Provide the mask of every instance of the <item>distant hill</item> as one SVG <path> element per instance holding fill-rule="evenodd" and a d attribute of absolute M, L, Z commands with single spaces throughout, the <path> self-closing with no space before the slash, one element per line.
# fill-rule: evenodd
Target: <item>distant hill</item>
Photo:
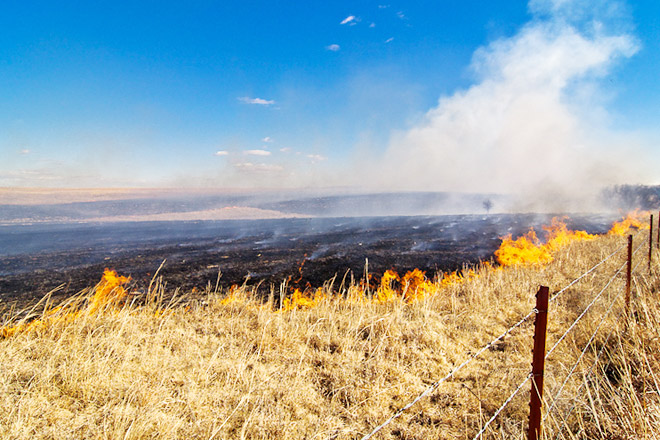
<path fill-rule="evenodd" d="M 442 192 L 411 192 L 407 193 L 388 193 L 328 196 L 299 198 L 260 204 L 260 208 L 289 213 L 303 214 L 320 217 L 382 216 L 395 215 L 430 215 L 482 213 L 498 207 L 498 202 L 502 200 L 503 196 L 484 194 L 469 194 Z"/>
<path fill-rule="evenodd" d="M 292 217 L 350 217 L 459 214 L 481 213 L 502 208 L 504 196 L 481 194 L 465 194 L 441 192 L 412 192 L 406 193 L 355 194 L 341 195 L 314 195 L 294 193 L 212 194 L 195 193 L 107 200 L 80 201 L 63 203 L 0 204 L 0 223 L 67 222 L 115 221 L 211 220 Z"/>

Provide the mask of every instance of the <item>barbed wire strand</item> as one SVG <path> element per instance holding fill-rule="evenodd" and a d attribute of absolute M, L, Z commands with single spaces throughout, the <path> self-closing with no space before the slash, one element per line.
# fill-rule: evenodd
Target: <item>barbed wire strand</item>
<path fill-rule="evenodd" d="M 484 352 L 506 336 L 512 331 L 520 326 L 534 314 L 538 313 L 538 309 L 534 308 L 526 315 L 499 336 L 491 341 L 465 360 L 462 364 L 453 369 L 445 376 L 430 385 L 413 400 L 398 410 L 389 418 L 366 435 L 361 438 L 361 440 L 368 440 L 398 417 L 423 398 L 432 392 L 443 383 L 454 376 L 455 374 L 470 363 Z M 532 376 L 529 376 L 518 388 L 515 392 L 516 394 L 522 386 Z M 508 403 L 515 395 L 514 393 L 505 403 Z M 503 408 L 500 408 L 495 415 L 496 417 Z M 616 254 L 620 249 L 618 249 L 612 254 Z M 603 264 L 602 260 L 598 265 Z M 483 431 L 478 435 L 483 435 Z M 609 256 L 605 259 L 608 259 L 612 256 Z M 584 274 L 581 277 L 588 275 Z M 640 232 L 638 230 L 637 236 Z M 492 422 L 493 418 L 488 424 Z"/>
<path fill-rule="evenodd" d="M 593 372 L 593 370 L 598 363 L 607 346 L 609 340 L 616 329 L 615 325 L 610 331 L 599 351 L 593 363 L 585 374 L 585 378 L 576 392 L 576 395 L 578 395 L 587 382 L 586 382 Z M 568 419 L 578 404 L 577 397 L 573 398 L 574 403 L 562 418 L 562 423 L 554 440 L 558 440 L 566 425 Z M 633 253 L 633 255 L 637 253 L 643 244 L 645 244 L 648 239 L 644 239 L 637 247 Z M 552 406 L 548 410 L 548 414 L 557 401 L 556 399 L 559 397 L 559 392 L 553 402 Z M 635 271 L 642 261 L 639 261 L 631 270 Z M 623 292 L 620 292 L 612 303 L 612 306 Z M 620 311 L 616 319 L 617 321 L 621 316 L 624 311 Z M 548 416 L 546 415 L 543 420 L 544 422 Z M 640 229 L 635 236 L 639 235 Z M 591 341 L 586 345 L 588 346 Z"/>
<path fill-rule="evenodd" d="M 525 379 L 514 391 L 498 409 L 493 415 L 485 424 L 479 432 L 473 439 L 474 440 L 479 439 L 484 433 L 488 427 L 497 417 L 504 408 L 509 404 L 522 388 L 532 377 L 532 373 L 530 372 Z"/>
<path fill-rule="evenodd" d="M 380 425 L 375 428 L 368 434 L 364 436 L 361 440 L 368 440 L 379 431 L 390 423 L 423 398 L 431 393 L 441 384 L 455 375 L 459 371 L 466 366 L 496 343 L 501 340 L 510 333 L 510 332 L 519 327 L 533 315 L 539 312 L 535 308 L 499 336 L 491 341 L 469 357 L 462 363 L 453 369 L 446 375 L 426 388 L 426 389 L 413 400 L 398 410 L 393 415 Z"/>
<path fill-rule="evenodd" d="M 627 246 L 624 244 L 617 249 L 598 263 L 577 278 L 572 281 L 562 289 L 553 294 L 549 301 L 551 302 L 555 300 L 559 296 L 575 284 L 591 273 L 596 269 L 607 261 Z"/>
<path fill-rule="evenodd" d="M 646 237 L 637 247 L 634 252 L 635 255 L 639 249 L 648 241 L 648 237 Z"/>
<path fill-rule="evenodd" d="M 643 260 L 639 260 L 632 268 L 631 271 L 632 273 L 636 272 L 637 268 L 642 264 Z M 634 256 L 644 243 L 641 243 L 634 252 L 633 254 Z"/>
<path fill-rule="evenodd" d="M 584 379 L 576 392 L 576 396 L 578 395 L 587 382 L 586 381 L 588 377 L 592 374 L 593 370 L 598 363 L 607 346 L 607 344 L 617 328 L 616 326 L 613 326 L 600 349 L 594 361 L 584 376 Z M 555 438 L 555 440 L 558 440 L 565 426 L 568 419 L 575 408 L 578 402 L 577 397 L 573 397 L 573 404 L 571 407 L 562 418 L 562 424 L 559 429 Z M 624 312 L 620 311 L 616 319 L 618 320 Z"/>
<path fill-rule="evenodd" d="M 587 306 L 582 312 L 573 322 L 565 332 L 555 343 L 550 350 L 549 349 L 545 356 L 547 359 L 556 348 L 565 338 L 572 330 L 582 318 L 602 295 L 612 283 L 621 272 L 627 264 L 627 260 L 615 273 L 601 290 Z"/>
<path fill-rule="evenodd" d="M 585 346 L 581 352 L 575 364 L 573 365 L 564 381 L 562 383 L 558 391 L 553 398 L 553 402 L 547 410 L 543 420 L 545 422 L 561 395 L 568 381 L 572 376 L 575 370 L 591 345 L 605 320 L 609 315 L 618 299 L 620 298 L 624 291 L 622 290 L 614 299 L 611 303 L 608 309 L 601 320 Z"/>

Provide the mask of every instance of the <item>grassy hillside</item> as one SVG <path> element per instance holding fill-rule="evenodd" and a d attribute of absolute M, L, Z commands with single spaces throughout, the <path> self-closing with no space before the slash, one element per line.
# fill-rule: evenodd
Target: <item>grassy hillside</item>
<path fill-rule="evenodd" d="M 613 278 L 625 261 L 625 237 L 616 234 L 597 237 L 574 237 L 540 247 L 534 263 L 524 259 L 504 267 L 485 264 L 458 274 L 438 275 L 429 280 L 416 273 L 400 276 L 390 272 L 377 283 L 334 279 L 317 289 L 290 293 L 280 302 L 276 291 L 267 302 L 253 297 L 248 287 L 237 287 L 225 292 L 209 290 L 200 300 L 178 295 L 178 301 L 164 303 L 167 292 L 157 279 L 146 293 L 130 292 L 127 280 L 108 271 L 102 282 L 57 309 L 42 303 L 37 315 L 8 313 L 0 333 L 0 438 L 121 438 L 126 439 L 165 438 L 356 439 L 366 434 L 532 310 L 538 285 L 547 285 L 555 293 L 618 250 L 592 272 L 555 297 L 549 308 L 549 350 L 585 310 L 585 314 L 546 359 L 546 410 L 552 406 L 543 427 L 548 438 L 654 438 L 660 430 L 660 331 L 658 293 L 659 254 L 648 271 L 645 245 L 636 253 L 631 317 L 624 315 L 624 272 Z M 374 436 L 382 439 L 473 438 L 530 372 L 534 315 L 476 358 Z M 530 386 L 528 382 L 487 429 L 483 438 L 523 438 L 526 434 Z M 522 253 L 526 243 L 510 240 L 515 252 Z M 565 429 L 560 430 L 564 417 L 572 407 Z M 635 241 L 640 244 L 649 233 L 642 231 Z M 534 236 L 524 238 L 534 245 Z"/>

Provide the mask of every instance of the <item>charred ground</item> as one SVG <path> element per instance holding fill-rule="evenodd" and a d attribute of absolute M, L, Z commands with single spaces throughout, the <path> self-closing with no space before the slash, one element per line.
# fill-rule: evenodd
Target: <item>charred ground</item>
<path fill-rule="evenodd" d="M 293 219 L 238 221 L 108 223 L 100 224 L 56 224 L 0 227 L 0 299 L 6 305 L 22 306 L 34 301 L 53 288 L 64 285 L 58 296 L 68 296 L 96 283 L 105 267 L 113 268 L 122 274 L 131 276 L 138 289 L 145 289 L 163 260 L 167 260 L 160 273 L 168 284 L 184 291 L 203 290 L 210 284 L 214 289 L 220 271 L 220 286 L 224 287 L 245 282 L 262 285 L 264 294 L 287 279 L 292 287 L 319 286 L 336 275 L 338 284 L 345 277 L 363 278 L 367 258 L 369 272 L 375 274 L 374 281 L 386 270 L 393 268 L 402 273 L 417 267 L 431 276 L 438 271 L 452 271 L 481 260 L 489 260 L 499 245 L 501 236 L 523 234 L 531 225 L 541 231 L 541 225 L 549 223 L 551 215 L 465 215 L 461 216 L 437 216 Z M 607 232 L 612 219 L 604 216 L 574 216 L 568 221 L 569 227 L 595 233 Z"/>

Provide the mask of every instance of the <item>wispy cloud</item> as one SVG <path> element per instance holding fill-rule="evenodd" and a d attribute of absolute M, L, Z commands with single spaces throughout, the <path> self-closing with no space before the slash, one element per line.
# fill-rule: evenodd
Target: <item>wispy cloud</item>
<path fill-rule="evenodd" d="M 279 151 L 284 153 L 288 153 L 292 151 L 293 150 L 289 147 L 283 147 L 282 149 L 281 147 Z"/>
<path fill-rule="evenodd" d="M 273 139 L 271 137 L 267 136 L 263 138 L 262 141 L 266 143 L 272 143 L 273 141 Z"/>
<path fill-rule="evenodd" d="M 233 164 L 235 169 L 242 172 L 255 173 L 278 173 L 283 171 L 284 169 L 282 166 L 273 164 L 258 163 L 244 162 Z"/>
<path fill-rule="evenodd" d="M 347 16 L 346 18 L 339 23 L 342 25 L 348 24 L 354 22 L 355 22 L 356 18 L 355 16 L 351 15 Z"/>
<path fill-rule="evenodd" d="M 28 169 L 0 170 L 0 186 L 41 186 L 60 185 L 83 179 L 94 177 L 98 182 L 98 175 L 90 176 L 69 168 L 57 167 L 51 165 L 34 169 Z"/>
<path fill-rule="evenodd" d="M 389 43 L 393 41 L 394 39 L 395 38 L 392 37 L 388 38 L 386 41 L 385 39 L 385 43 Z"/>
<path fill-rule="evenodd" d="M 397 13 L 396 14 L 398 18 L 403 20 L 404 19 L 406 18 L 405 13 L 404 15 L 403 11 L 397 11 Z"/>
<path fill-rule="evenodd" d="M 275 104 L 275 100 L 268 100 L 260 98 L 240 97 L 237 99 L 242 102 L 247 104 L 264 105 L 266 106 Z"/>
<path fill-rule="evenodd" d="M 390 7 L 390 5 L 378 5 L 378 8 L 381 9 L 385 9 Z"/>
<path fill-rule="evenodd" d="M 336 52 L 340 50 L 340 46 L 337 44 L 333 44 L 326 46 L 326 49 L 330 51 Z"/>
<path fill-rule="evenodd" d="M 19 153 L 22 155 L 27 155 L 31 153 L 31 150 L 27 149 L 21 149 Z"/>
<path fill-rule="evenodd" d="M 309 154 L 308 153 L 307 158 L 311 159 L 311 161 L 315 163 L 318 162 L 323 161 L 327 159 L 327 157 L 317 154 Z"/>
<path fill-rule="evenodd" d="M 370 22 L 369 28 L 375 28 L 376 26 L 376 25 L 373 21 L 371 24 Z"/>
<path fill-rule="evenodd" d="M 214 153 L 214 156 L 225 156 L 229 155 L 229 152 L 225 150 L 219 150 Z"/>
<path fill-rule="evenodd" d="M 245 149 L 244 154 L 248 155 L 259 156 L 270 156 L 271 152 L 266 150 L 260 149 L 253 149 L 251 150 L 246 150 Z"/>

